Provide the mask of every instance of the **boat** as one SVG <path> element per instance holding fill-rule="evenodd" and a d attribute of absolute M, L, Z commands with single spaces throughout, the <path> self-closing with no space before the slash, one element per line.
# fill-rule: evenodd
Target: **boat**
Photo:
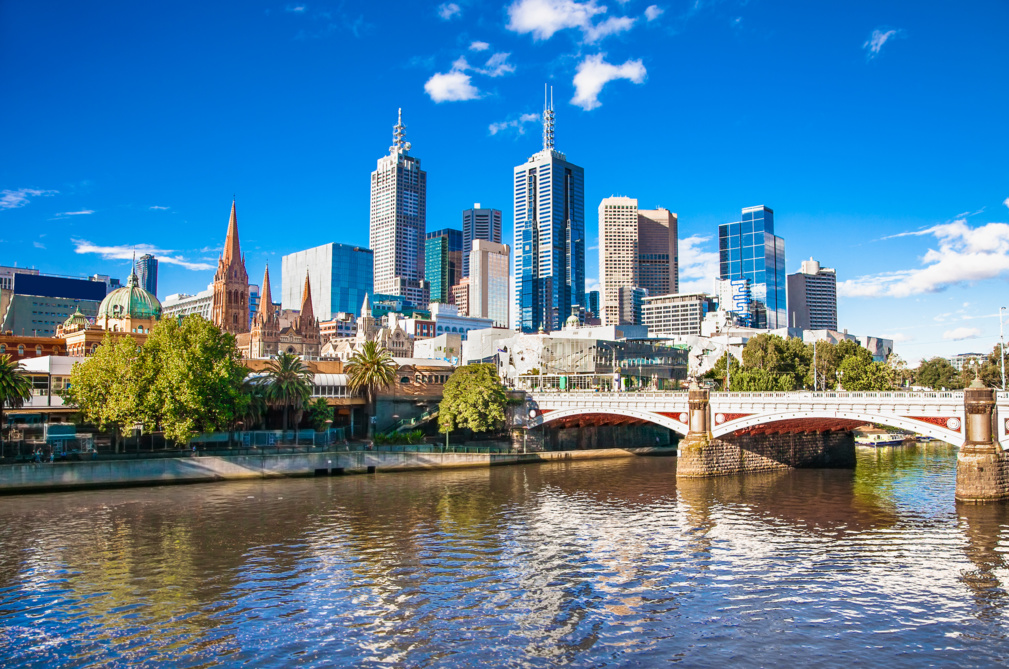
<path fill-rule="evenodd" d="M 875 448 L 882 447 L 900 446 L 907 440 L 912 438 L 912 435 L 906 432 L 885 430 L 869 426 L 854 429 L 856 445 Z"/>

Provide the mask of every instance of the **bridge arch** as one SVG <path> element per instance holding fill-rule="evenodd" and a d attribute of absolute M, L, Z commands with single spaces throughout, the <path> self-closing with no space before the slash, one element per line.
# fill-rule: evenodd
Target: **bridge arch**
<path fill-rule="evenodd" d="M 776 422 L 813 418 L 854 420 L 863 423 L 878 423 L 929 436 L 959 446 L 963 445 L 965 438 L 963 431 L 963 416 L 958 416 L 961 427 L 959 432 L 933 424 L 901 416 L 863 411 L 826 410 L 820 411 L 807 409 L 799 411 L 784 411 L 753 414 L 719 424 L 713 419 L 712 436 L 717 437 L 728 435 L 740 430 Z"/>
<path fill-rule="evenodd" d="M 689 431 L 688 425 L 656 412 L 623 408 L 607 408 L 576 408 L 552 410 L 538 414 L 535 419 L 530 420 L 529 427 L 536 427 L 562 419 L 584 415 L 598 415 L 603 414 L 636 419 L 652 423 L 671 430 L 684 437 Z"/>

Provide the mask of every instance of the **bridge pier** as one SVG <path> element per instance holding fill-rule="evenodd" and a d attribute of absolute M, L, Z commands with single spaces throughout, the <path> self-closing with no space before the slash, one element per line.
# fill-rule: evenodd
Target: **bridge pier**
<path fill-rule="evenodd" d="M 1009 498 L 1009 458 L 996 441 L 996 427 L 997 415 L 995 389 L 985 388 L 977 378 L 964 392 L 965 418 L 965 442 L 958 453 L 955 498 L 961 502 L 986 502 Z"/>

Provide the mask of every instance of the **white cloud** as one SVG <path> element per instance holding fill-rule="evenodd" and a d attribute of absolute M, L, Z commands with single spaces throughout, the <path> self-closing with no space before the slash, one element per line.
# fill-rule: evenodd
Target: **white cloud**
<path fill-rule="evenodd" d="M 12 209 L 22 207 L 29 203 L 29 198 L 34 197 L 57 195 L 58 191 L 52 190 L 45 190 L 25 188 L 14 190 L 4 190 L 0 191 L 0 210 L 5 209 Z"/>
<path fill-rule="evenodd" d="M 590 110 L 600 106 L 598 96 L 606 84 L 617 79 L 626 79 L 638 84 L 643 83 L 647 71 L 640 60 L 629 60 L 619 66 L 604 62 L 605 53 L 591 56 L 587 56 L 578 66 L 573 82 L 575 87 L 575 94 L 571 101 L 572 104 L 579 106 L 586 110 Z"/>
<path fill-rule="evenodd" d="M 75 216 L 82 215 L 90 215 L 94 213 L 94 210 L 80 210 L 76 211 L 58 213 L 57 217 Z"/>
<path fill-rule="evenodd" d="M 284 9 L 288 12 L 295 13 L 304 13 L 307 9 L 307 5 L 289 5 Z"/>
<path fill-rule="evenodd" d="M 452 19 L 457 16 L 461 16 L 461 9 L 459 5 L 455 3 L 444 3 L 439 5 L 437 9 L 438 16 L 443 20 L 447 21 Z"/>
<path fill-rule="evenodd" d="M 427 93 L 434 102 L 438 103 L 446 101 L 462 101 L 475 99 L 479 98 L 479 90 L 472 85 L 470 75 L 454 67 L 448 73 L 436 73 L 425 83 L 424 88 Z"/>
<path fill-rule="evenodd" d="M 167 210 L 171 207 L 165 206 L 154 205 L 149 207 L 150 210 Z"/>
<path fill-rule="evenodd" d="M 867 57 L 871 59 L 877 56 L 886 42 L 890 39 L 898 34 L 898 30 L 889 30 L 884 32 L 877 29 L 872 32 L 869 39 L 863 45 L 863 49 L 867 49 Z"/>
<path fill-rule="evenodd" d="M 480 41 L 474 41 L 469 45 L 469 50 L 479 52 L 488 50 L 490 48 L 490 44 L 486 42 Z"/>
<path fill-rule="evenodd" d="M 40 242 L 36 241 L 32 243 L 35 248 L 46 250 L 45 249 L 47 248 Z"/>
<path fill-rule="evenodd" d="M 515 67 L 506 61 L 511 54 L 507 52 L 500 52 L 492 55 L 486 63 L 484 69 L 479 69 L 476 71 L 491 77 L 498 77 L 515 71 Z"/>
<path fill-rule="evenodd" d="M 661 8 L 656 5 L 651 5 L 646 8 L 645 13 L 646 20 L 650 22 L 653 21 L 663 14 L 665 10 Z"/>
<path fill-rule="evenodd" d="M 495 135 L 508 130 L 514 130 L 517 134 L 521 135 L 525 133 L 525 126 L 530 123 L 534 123 L 540 120 L 540 114 L 530 113 L 521 115 L 518 119 L 514 119 L 490 124 L 489 129 L 489 135 Z"/>
<path fill-rule="evenodd" d="M 159 263 L 174 264 L 190 270 L 214 270 L 214 265 L 207 263 L 186 261 L 182 256 L 172 255 L 174 251 L 165 249 L 161 249 L 149 244 L 140 244 L 133 246 L 124 245 L 116 246 L 100 246 L 85 240 L 73 239 L 76 254 L 97 254 L 107 260 L 132 260 L 135 255 L 151 254 L 157 256 Z"/>
<path fill-rule="evenodd" d="M 952 330 L 947 331 L 943 333 L 942 338 L 945 340 L 957 341 L 981 336 L 981 331 L 977 328 L 959 327 Z"/>
<path fill-rule="evenodd" d="M 879 335 L 880 337 L 885 339 L 889 339 L 896 343 L 900 343 L 912 341 L 913 337 L 910 336 L 903 333 L 895 333 Z"/>
<path fill-rule="evenodd" d="M 637 19 L 626 17 L 611 17 L 597 24 L 592 23 L 595 17 L 607 12 L 607 7 L 597 4 L 596 0 L 587 0 L 583 3 L 576 0 L 515 0 L 508 8 L 509 19 L 508 29 L 521 34 L 531 33 L 536 40 L 545 40 L 562 30 L 574 28 L 582 30 L 584 42 L 591 43 L 610 35 L 626 31 L 632 28 Z"/>
<path fill-rule="evenodd" d="M 964 219 L 949 223 L 933 226 L 924 230 L 902 233 L 886 238 L 933 235 L 938 243 L 938 249 L 929 249 L 921 258 L 924 267 L 865 276 L 838 283 L 838 293 L 847 297 L 900 297 L 939 292 L 953 285 L 997 278 L 1009 272 L 1009 223 L 990 223 L 977 227 L 970 227 Z"/>
<path fill-rule="evenodd" d="M 712 241 L 712 237 L 695 235 L 678 240 L 678 247 L 679 264 L 678 268 L 680 277 L 679 292 L 683 293 L 702 292 L 708 293 L 712 291 L 714 279 L 719 276 L 719 255 L 717 251 L 707 249 L 707 245 Z"/>
<path fill-rule="evenodd" d="M 1003 204 L 1007 207 L 1009 207 L 1009 198 L 1006 198 L 1003 202 Z"/>
<path fill-rule="evenodd" d="M 596 291 L 600 290 L 600 285 L 597 279 L 593 278 L 586 277 L 585 282 L 585 291 L 588 292 Z"/>

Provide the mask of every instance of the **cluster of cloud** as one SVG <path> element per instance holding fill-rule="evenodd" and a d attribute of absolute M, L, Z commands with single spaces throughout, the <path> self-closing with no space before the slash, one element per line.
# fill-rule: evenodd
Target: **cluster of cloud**
<path fill-rule="evenodd" d="M 57 213 L 55 218 L 61 218 L 73 216 L 88 215 L 94 214 L 96 211 L 89 209 L 83 209 L 85 210 L 72 211 Z"/>
<path fill-rule="evenodd" d="M 527 124 L 538 122 L 540 119 L 540 115 L 536 113 L 522 114 L 519 118 L 490 124 L 489 129 L 489 134 L 494 135 L 506 131 L 512 131 L 519 135 L 523 135 Z"/>
<path fill-rule="evenodd" d="M 958 327 L 943 333 L 942 340 L 959 341 L 967 339 L 974 338 L 981 336 L 981 332 L 979 328 L 963 327 Z"/>
<path fill-rule="evenodd" d="M 581 30 L 583 43 L 594 43 L 605 37 L 630 30 L 638 20 L 628 16 L 613 16 L 597 21 L 596 18 L 607 12 L 607 7 L 597 4 L 596 0 L 581 2 L 577 0 L 516 0 L 508 8 L 509 22 L 506 28 L 520 34 L 532 34 L 535 40 L 547 40 L 556 33 L 568 29 Z M 661 12 L 655 5 L 646 9 L 646 18 L 650 13 L 657 17 Z"/>
<path fill-rule="evenodd" d="M 882 31 L 876 28 L 872 33 L 869 39 L 862 46 L 866 50 L 867 58 L 871 60 L 879 54 L 887 41 L 899 35 L 899 30 L 892 30 Z"/>
<path fill-rule="evenodd" d="M 461 15 L 462 10 L 458 4 L 449 2 L 450 3 L 443 3 L 438 6 L 436 11 L 439 17 L 443 20 L 448 21 Z"/>
<path fill-rule="evenodd" d="M 97 254 L 106 260 L 131 260 L 137 255 L 149 254 L 157 256 L 159 263 L 166 263 L 180 266 L 190 270 L 201 271 L 215 269 L 212 264 L 201 262 L 191 262 L 179 255 L 175 255 L 173 250 L 161 249 L 149 244 L 139 244 L 135 246 L 120 245 L 116 246 L 100 246 L 83 239 L 72 239 L 77 254 Z"/>
<path fill-rule="evenodd" d="M 860 277 L 838 283 L 838 293 L 847 297 L 902 297 L 939 292 L 954 285 L 997 278 L 1009 273 L 1009 223 L 990 223 L 972 228 L 964 218 L 948 223 L 938 225 L 919 231 L 901 233 L 887 238 L 933 236 L 939 248 L 929 249 L 922 257 L 923 267 Z"/>
<path fill-rule="evenodd" d="M 586 110 L 591 110 L 601 106 L 598 97 L 605 85 L 610 82 L 619 79 L 626 79 L 637 84 L 643 83 L 646 75 L 646 70 L 641 60 L 628 60 L 620 65 L 614 65 L 604 61 L 605 54 L 595 54 L 587 57 L 579 64 L 574 78 L 575 94 L 570 102 Z"/>
<path fill-rule="evenodd" d="M 684 293 L 703 292 L 707 293 L 711 291 L 713 278 L 719 276 L 719 255 L 717 251 L 707 249 L 712 240 L 711 236 L 703 236 L 695 234 L 678 241 L 678 249 L 679 263 L 678 267 L 680 280 L 679 292 Z"/>
<path fill-rule="evenodd" d="M 506 52 L 498 52 L 490 56 L 482 68 L 471 65 L 464 56 L 457 59 L 448 72 L 434 74 L 425 84 L 424 88 L 431 99 L 437 103 L 449 101 L 462 101 L 476 99 L 482 95 L 479 90 L 472 82 L 472 76 L 470 72 L 494 78 L 513 73 L 515 68 L 508 60 L 510 53 Z M 475 49 L 479 51 L 485 49 Z"/>
<path fill-rule="evenodd" d="M 58 194 L 57 190 L 46 190 L 25 188 L 14 190 L 7 189 L 0 191 L 0 210 L 5 209 L 13 209 L 22 207 L 28 204 L 31 197 L 45 197 Z"/>

